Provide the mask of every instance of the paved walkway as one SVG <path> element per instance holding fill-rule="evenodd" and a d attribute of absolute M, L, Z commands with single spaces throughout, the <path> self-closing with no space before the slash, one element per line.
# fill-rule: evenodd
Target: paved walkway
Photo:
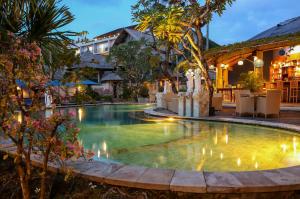
<path fill-rule="evenodd" d="M 280 113 L 280 117 L 278 118 L 274 118 L 254 117 L 240 117 L 235 115 L 235 107 L 231 107 L 225 106 L 222 111 L 218 111 L 214 117 L 210 117 L 213 118 L 228 118 L 248 120 L 259 121 L 263 121 L 277 123 L 283 123 L 296 125 L 300 126 L 300 112 L 298 111 L 281 111 Z M 157 112 L 165 114 L 169 114 L 169 116 L 175 115 L 175 114 L 167 110 L 163 110 L 159 109 L 161 110 L 156 110 Z"/>

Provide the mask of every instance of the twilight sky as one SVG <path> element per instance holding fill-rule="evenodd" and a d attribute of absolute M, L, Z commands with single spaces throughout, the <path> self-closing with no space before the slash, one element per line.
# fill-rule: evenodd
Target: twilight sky
<path fill-rule="evenodd" d="M 221 17 L 215 16 L 210 27 L 211 35 L 210 34 L 211 39 L 222 45 L 246 40 L 263 31 L 283 21 L 300 15 L 300 0 L 236 0 L 232 7 L 229 7 Z M 68 26 L 68 29 L 79 32 L 85 30 L 89 32 L 88 38 L 92 38 L 97 35 L 104 33 L 117 28 L 127 26 L 132 24 L 131 17 L 131 6 L 138 0 L 63 0 L 63 3 L 69 6 L 76 19 L 72 24 Z"/>

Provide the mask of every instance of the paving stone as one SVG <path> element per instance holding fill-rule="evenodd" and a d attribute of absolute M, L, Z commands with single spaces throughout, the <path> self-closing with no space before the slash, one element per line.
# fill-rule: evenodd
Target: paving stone
<path fill-rule="evenodd" d="M 146 168 L 144 167 L 132 166 L 124 166 L 122 167 L 106 177 L 105 177 L 104 181 L 109 184 L 113 185 L 131 187 L 137 187 L 137 180 L 146 170 Z"/>
<path fill-rule="evenodd" d="M 236 179 L 240 181 L 241 182 L 243 186 L 240 187 L 238 191 L 239 192 L 245 193 L 246 192 L 268 192 L 274 190 L 277 186 L 278 185 L 269 178 L 265 176 L 259 171 L 254 171 L 252 172 L 235 172 L 231 173 L 232 175 L 236 177 Z"/>
<path fill-rule="evenodd" d="M 102 183 L 104 182 L 105 177 L 106 177 L 112 174 L 118 170 L 122 167 L 124 166 L 124 165 L 113 163 L 109 163 L 99 162 L 99 163 L 95 165 L 95 166 L 84 172 L 81 173 L 88 179 L 95 182 Z"/>
<path fill-rule="evenodd" d="M 170 184 L 175 171 L 176 170 L 164 169 L 160 169 L 148 168 L 143 174 L 139 179 L 138 177 L 137 184 L 138 188 L 148 189 L 161 190 L 169 190 L 170 188 Z"/>
<path fill-rule="evenodd" d="M 204 177 L 203 172 L 196 172 L 182 171 L 176 170 L 173 177 L 170 185 L 170 189 L 173 191 L 183 192 L 198 193 L 205 193 L 206 191 L 206 185 Z"/>
<path fill-rule="evenodd" d="M 208 172 L 204 172 L 204 176 L 207 184 L 207 192 L 210 193 L 231 193 L 239 190 L 243 185 L 235 176 L 230 173 L 226 173 Z"/>

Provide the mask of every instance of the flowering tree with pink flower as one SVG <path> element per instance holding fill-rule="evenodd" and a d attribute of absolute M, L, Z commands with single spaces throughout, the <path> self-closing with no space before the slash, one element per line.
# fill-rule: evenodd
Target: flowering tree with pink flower
<path fill-rule="evenodd" d="M 71 158 L 90 157 L 92 153 L 84 150 L 77 140 L 77 135 L 79 131 L 72 119 L 72 115 L 69 115 L 63 111 L 56 110 L 52 115 L 45 115 L 46 108 L 42 100 L 46 91 L 53 94 L 56 91 L 47 85 L 50 79 L 50 75 L 43 72 L 43 61 L 40 48 L 34 43 L 29 43 L 16 37 L 11 33 L 3 31 L 0 36 L 0 83 L 1 87 L 0 104 L 0 123 L 1 127 L 0 132 L 10 139 L 16 145 L 16 152 L 14 159 L 22 190 L 23 198 L 30 198 L 30 183 L 32 175 L 32 160 L 35 159 L 41 163 L 41 169 L 40 198 L 45 198 L 47 190 L 47 173 L 49 161 L 54 164 L 61 163 L 65 160 Z"/>

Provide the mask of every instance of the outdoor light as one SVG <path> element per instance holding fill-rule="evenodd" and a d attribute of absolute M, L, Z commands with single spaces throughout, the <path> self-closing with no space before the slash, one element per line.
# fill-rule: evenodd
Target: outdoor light
<path fill-rule="evenodd" d="M 210 65 L 209 68 L 209 69 L 214 70 L 215 68 L 215 66 L 214 65 Z"/>
<path fill-rule="evenodd" d="M 174 118 L 168 118 L 168 121 L 174 121 Z"/>
<path fill-rule="evenodd" d="M 238 63 L 239 67 L 240 66 L 244 65 L 244 61 L 243 60 L 239 60 Z"/>
<path fill-rule="evenodd" d="M 254 58 L 254 65 L 256 68 L 260 68 L 263 67 L 264 63 L 264 61 L 260 59 L 258 59 L 257 56 L 255 60 Z"/>

